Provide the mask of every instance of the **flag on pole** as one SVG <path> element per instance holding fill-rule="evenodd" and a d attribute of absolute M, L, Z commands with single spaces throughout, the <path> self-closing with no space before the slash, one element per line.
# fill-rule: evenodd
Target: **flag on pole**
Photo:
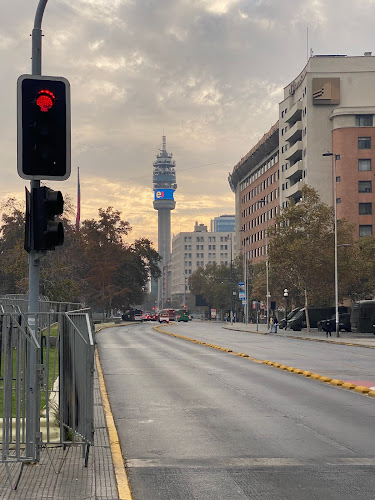
<path fill-rule="evenodd" d="M 76 229 L 77 233 L 79 231 L 80 223 L 81 202 L 80 189 L 80 182 L 79 171 L 79 167 L 77 168 L 78 172 L 77 189 L 77 206 L 76 225 Z"/>

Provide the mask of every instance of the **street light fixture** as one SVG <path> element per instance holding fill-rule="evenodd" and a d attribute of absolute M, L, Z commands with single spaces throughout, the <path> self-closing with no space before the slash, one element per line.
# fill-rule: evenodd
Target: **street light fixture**
<path fill-rule="evenodd" d="M 336 337 L 340 337 L 339 326 L 338 296 L 338 270 L 337 247 L 338 247 L 337 242 L 337 192 L 336 161 L 340 159 L 340 155 L 335 154 L 331 152 L 328 152 L 321 155 L 325 157 L 333 156 L 334 160 L 334 173 L 333 177 L 334 195 L 334 250 L 335 272 L 335 319 L 336 333 Z"/>
<path fill-rule="evenodd" d="M 287 316 L 288 298 L 289 292 L 287 288 L 285 288 L 283 294 L 285 298 L 285 318 L 286 322 L 285 326 L 285 330 L 287 330 Z"/>

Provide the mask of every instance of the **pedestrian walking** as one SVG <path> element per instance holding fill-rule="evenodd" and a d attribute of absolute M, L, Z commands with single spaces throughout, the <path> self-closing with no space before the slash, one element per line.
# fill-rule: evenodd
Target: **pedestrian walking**
<path fill-rule="evenodd" d="M 275 314 L 273 317 L 273 323 L 274 333 L 277 334 L 278 319 L 277 318 Z"/>
<path fill-rule="evenodd" d="M 326 332 L 326 336 L 327 338 L 332 336 L 331 333 L 333 329 L 333 326 L 331 321 L 330 320 L 326 320 L 325 330 Z"/>
<path fill-rule="evenodd" d="M 273 333 L 274 327 L 274 319 L 272 315 L 269 321 L 270 325 L 270 333 Z"/>

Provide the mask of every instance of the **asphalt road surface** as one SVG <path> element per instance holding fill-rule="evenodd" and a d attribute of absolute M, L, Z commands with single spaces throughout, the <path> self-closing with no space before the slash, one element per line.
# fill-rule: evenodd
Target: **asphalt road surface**
<path fill-rule="evenodd" d="M 243 500 L 247 499 L 320 500 L 373 500 L 375 496 L 375 399 L 236 356 L 156 332 L 152 323 L 105 329 L 96 335 L 105 381 L 125 460 L 134 500 Z M 171 325 L 162 329 L 231 348 L 261 359 L 268 359 L 343 379 L 357 380 L 374 378 L 374 350 L 227 331 L 219 325 L 195 322 Z"/>

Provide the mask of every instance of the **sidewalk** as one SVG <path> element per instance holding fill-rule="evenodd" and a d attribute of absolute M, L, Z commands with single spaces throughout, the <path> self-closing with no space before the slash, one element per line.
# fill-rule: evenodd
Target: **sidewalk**
<path fill-rule="evenodd" d="M 346 345 L 355 345 L 375 349 L 375 335 L 371 333 L 358 333 L 341 331 L 339 339 L 335 336 L 335 332 L 332 333 L 332 337 L 326 338 L 326 333 L 323 331 L 319 331 L 315 328 L 308 332 L 305 328 L 300 331 L 287 330 L 278 328 L 278 334 L 270 334 L 279 337 L 286 337 L 310 341 L 315 341 L 335 343 Z M 270 333 L 265 324 L 258 324 L 258 331 L 256 324 L 235 323 L 232 325 L 229 323 L 223 325 L 223 328 L 233 330 L 266 335 Z"/>
<path fill-rule="evenodd" d="M 35 465 L 24 465 L 22 474 L 17 490 L 11 490 L 4 463 L 0 465 L 0 500 L 9 500 L 13 499 L 26 500 L 48 499 L 69 500 L 119 500 L 104 412 L 98 381 L 97 369 L 94 376 L 94 422 L 95 430 L 94 445 L 90 450 L 88 468 L 84 468 L 84 461 L 82 457 L 82 448 L 78 446 L 73 446 L 64 451 L 61 447 L 42 449 L 41 454 L 41 461 Z M 20 463 L 9 466 L 13 483 L 17 478 L 21 467 Z"/>

